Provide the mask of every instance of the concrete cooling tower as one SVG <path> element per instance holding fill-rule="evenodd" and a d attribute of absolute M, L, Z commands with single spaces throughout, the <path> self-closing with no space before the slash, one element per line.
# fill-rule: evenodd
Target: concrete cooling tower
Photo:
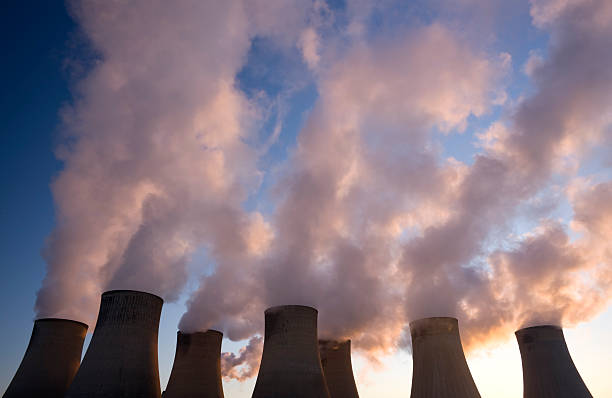
<path fill-rule="evenodd" d="M 265 332 L 264 345 L 261 364 L 252 398 L 330 398 L 323 374 L 319 353 L 317 335 L 317 310 L 311 307 L 295 305 L 289 305 L 269 308 L 265 312 Z"/>
<path fill-rule="evenodd" d="M 325 378 L 331 398 L 359 398 L 353 374 L 351 359 L 351 341 L 319 340 L 319 348 L 322 366 Z"/>
<path fill-rule="evenodd" d="M 80 367 L 67 393 L 65 398 L 115 398 L 119 397 L 142 398 L 151 398 L 160 397 L 160 390 L 157 349 L 159 323 L 163 301 L 160 297 L 148 293 L 126 290 L 106 291 L 102 296 L 97 322 L 91 341 Z"/>
<path fill-rule="evenodd" d="M 5 398 L 29 398 L 33 397 L 46 398 L 62 398 L 69 386 L 79 367 L 83 345 L 88 326 L 80 322 L 63 319 L 46 318 L 35 320 L 32 333 L 26 352 L 16 373 L 3 396 Z"/>
<path fill-rule="evenodd" d="M 557 326 L 546 325 L 542 326 L 529 327 L 518 330 L 515 334 L 517 339 L 521 355 L 523 370 L 524 398 L 592 398 L 592 396 L 584 383 L 573 362 L 567 347 L 562 329 Z"/>
<path fill-rule="evenodd" d="M 166 390 L 163 396 L 165 398 L 224 398 L 221 376 L 220 356 L 223 333 L 213 330 L 209 330 L 205 332 L 187 333 L 177 332 L 177 343 L 175 357 L 173 366 Z"/>
<path fill-rule="evenodd" d="M 466 361 L 460 338 L 457 319 L 445 317 L 435 317 L 417 320 L 410 323 L 413 354 L 413 372 L 411 398 L 471 398 L 480 397 Z"/>

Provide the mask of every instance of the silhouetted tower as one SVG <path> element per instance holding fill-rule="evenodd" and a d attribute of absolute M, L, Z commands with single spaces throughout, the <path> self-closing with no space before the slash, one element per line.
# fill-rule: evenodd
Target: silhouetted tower
<path fill-rule="evenodd" d="M 160 297 L 148 293 L 126 290 L 115 290 L 102 294 L 99 314 L 93 336 L 82 363 L 65 398 L 109 398 L 113 397 L 148 398 L 160 397 L 157 344 L 159 323 L 163 301 Z"/>
<path fill-rule="evenodd" d="M 323 374 L 319 353 L 317 335 L 317 310 L 311 307 L 296 305 L 288 305 L 268 308 L 265 312 L 265 334 L 262 360 L 252 398 L 330 398 Z"/>
<path fill-rule="evenodd" d="M 224 398 L 221 376 L 220 356 L 223 333 L 213 330 L 209 330 L 205 332 L 187 333 L 177 332 L 177 344 L 174 362 L 171 374 L 163 398 Z"/>
<path fill-rule="evenodd" d="M 331 398 L 359 398 L 353 373 L 351 359 L 351 341 L 319 340 L 319 348 L 322 366 L 325 378 Z"/>
<path fill-rule="evenodd" d="M 16 373 L 3 396 L 5 398 L 63 398 L 79 367 L 84 340 L 89 326 L 83 323 L 71 320 L 51 318 L 44 318 L 35 320 L 31 337 L 26 352 Z"/>
<path fill-rule="evenodd" d="M 567 347 L 562 329 L 558 326 L 544 325 L 524 328 L 515 332 L 521 355 L 523 370 L 524 398 L 592 398 L 592 396 L 584 383 L 573 362 Z"/>
<path fill-rule="evenodd" d="M 417 320 L 410 323 L 413 355 L 413 372 L 411 398 L 469 398 L 480 397 L 466 361 L 460 338 L 457 319 L 445 317 L 435 317 Z"/>

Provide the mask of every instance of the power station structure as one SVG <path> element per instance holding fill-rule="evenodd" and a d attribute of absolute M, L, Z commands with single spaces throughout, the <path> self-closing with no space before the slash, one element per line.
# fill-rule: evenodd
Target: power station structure
<path fill-rule="evenodd" d="M 582 379 L 574 364 L 565 341 L 563 331 L 559 326 L 545 325 L 524 328 L 515 332 L 521 355 L 523 371 L 524 398 L 593 398 Z"/>
<path fill-rule="evenodd" d="M 469 369 L 461 343 L 457 319 L 446 317 L 434 317 L 417 320 L 410 323 L 413 355 L 413 370 L 411 398 L 479 398 L 480 396 Z"/>
<path fill-rule="evenodd" d="M 330 398 L 323 372 L 319 353 L 317 333 L 317 310 L 311 307 L 296 305 L 286 305 L 268 308 L 265 312 L 265 328 L 264 345 L 261 363 L 252 398 Z"/>
<path fill-rule="evenodd" d="M 35 321 L 28 347 L 17 371 L 3 396 L 5 398 L 29 398 L 33 397 L 46 398 L 63 398 L 79 367 L 84 341 L 88 327 L 86 324 L 72 320 L 52 318 L 43 318 Z"/>
<path fill-rule="evenodd" d="M 352 369 L 351 354 L 351 340 L 338 341 L 334 340 L 319 340 L 319 349 L 323 371 L 331 398 L 357 398 L 359 397 Z"/>
<path fill-rule="evenodd" d="M 161 398 L 157 352 L 159 322 L 164 300 L 150 293 L 128 290 L 114 290 L 103 293 L 96 325 L 90 345 L 79 368 L 83 345 L 88 325 L 68 319 L 46 318 L 36 320 L 26 352 L 3 398 L 114 398 L 119 397 L 142 398 Z M 265 336 L 262 358 L 252 398 L 359 398 L 352 369 L 350 340 L 317 340 L 317 309 L 299 305 L 285 305 L 268 308 L 265 312 Z M 448 317 L 432 317 L 410 322 L 413 357 L 413 368 L 411 398 L 480 398 L 465 357 L 461 342 L 457 319 Z M 515 332 L 521 355 L 523 370 L 524 398 L 593 398 L 573 362 L 561 327 L 549 325 L 522 328 Z M 221 370 L 221 348 L 223 333 L 213 330 L 185 334 L 178 330 L 175 360 L 163 398 L 224 398 Z"/>
<path fill-rule="evenodd" d="M 81 365 L 67 393 L 65 398 L 108 398 L 112 397 L 155 398 L 161 396 L 158 365 L 158 330 L 163 300 L 158 296 L 143 292 L 127 290 L 116 290 L 103 293 L 96 325 L 92 338 Z"/>
<path fill-rule="evenodd" d="M 213 330 L 203 332 L 189 333 L 177 332 L 177 343 L 174 363 L 166 389 L 163 395 L 164 398 L 224 398 L 222 383 L 220 359 L 223 333 Z"/>

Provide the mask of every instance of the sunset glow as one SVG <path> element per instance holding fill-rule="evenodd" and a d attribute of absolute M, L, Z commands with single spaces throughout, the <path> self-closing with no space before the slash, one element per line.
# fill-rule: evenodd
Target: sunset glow
<path fill-rule="evenodd" d="M 0 390 L 6 389 L 26 348 L 33 318 L 63 318 L 87 323 L 93 333 L 102 292 L 118 289 L 145 291 L 164 298 L 159 335 L 160 383 L 163 392 L 172 367 L 177 330 L 188 333 L 213 329 L 223 332 L 221 364 L 226 398 L 251 397 L 262 354 L 265 308 L 291 303 L 317 308 L 319 338 L 352 341 L 353 367 L 360 398 L 409 397 L 413 365 L 409 321 L 430 317 L 456 317 L 468 363 L 481 397 L 522 397 L 521 356 L 513 333 L 520 328 L 542 325 L 562 326 L 576 367 L 594 397 L 612 396 L 610 372 L 612 313 L 612 1 L 606 0 L 383 0 L 88 1 L 72 0 L 32 10 L 16 4 L 5 11 L 7 46 L 15 53 L 5 68 L 10 83 L 5 93 L 5 186 L 3 234 L 3 321 Z"/>

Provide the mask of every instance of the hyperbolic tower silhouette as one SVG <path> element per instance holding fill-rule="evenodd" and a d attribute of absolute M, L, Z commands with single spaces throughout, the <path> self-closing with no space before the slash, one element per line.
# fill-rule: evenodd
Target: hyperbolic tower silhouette
<path fill-rule="evenodd" d="M 155 398 L 161 395 L 159 380 L 158 361 L 158 330 L 163 300 L 159 297 L 148 293 L 128 290 L 114 290 L 102 294 L 99 314 L 93 336 L 82 363 L 67 393 L 65 398 L 83 398 L 138 397 Z"/>
<path fill-rule="evenodd" d="M 457 319 L 445 317 L 436 317 L 417 320 L 410 323 L 413 354 L 413 372 L 411 398 L 479 398 L 480 396 L 472 377 L 466 361 L 460 338 Z"/>
<path fill-rule="evenodd" d="M 25 354 L 17 371 L 3 396 L 5 398 L 29 398 L 33 397 L 48 398 L 63 398 L 79 367 L 84 341 L 88 327 L 86 324 L 72 320 L 51 318 L 44 318 L 35 320 L 31 337 Z"/>
<path fill-rule="evenodd" d="M 319 345 L 322 367 L 331 398 L 357 398 L 359 397 L 352 369 L 351 354 L 351 340 L 340 341 L 332 340 L 319 340 Z"/>
<path fill-rule="evenodd" d="M 189 333 L 177 332 L 177 343 L 174 363 L 166 389 L 163 395 L 164 398 L 224 398 L 221 376 L 220 356 L 223 333 L 213 330 L 203 332 Z"/>
<path fill-rule="evenodd" d="M 523 328 L 515 332 L 521 355 L 523 370 L 524 398 L 593 398 L 583 381 L 574 364 L 567 347 L 562 329 L 557 326 L 546 325 Z"/>
<path fill-rule="evenodd" d="M 268 308 L 265 312 L 265 334 L 262 360 L 252 398 L 330 398 L 324 378 L 319 354 L 317 334 L 317 310 L 311 307 L 296 305 L 288 305 Z"/>

